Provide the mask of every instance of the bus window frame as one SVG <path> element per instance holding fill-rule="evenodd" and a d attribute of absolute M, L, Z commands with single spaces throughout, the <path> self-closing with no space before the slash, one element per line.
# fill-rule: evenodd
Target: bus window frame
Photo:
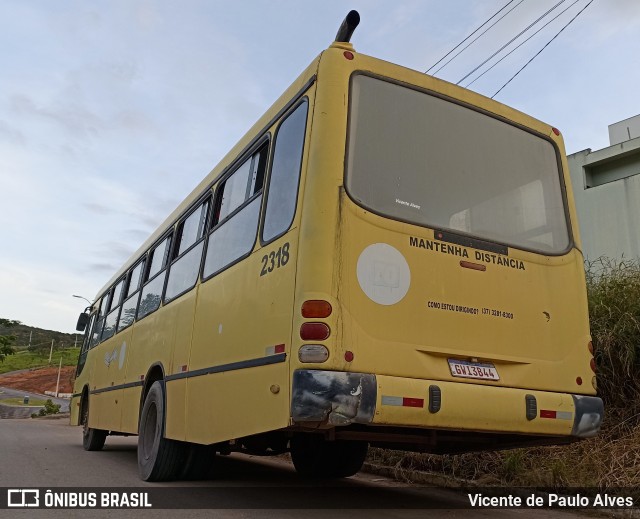
<path fill-rule="evenodd" d="M 289 232 L 297 214 L 300 197 L 300 192 L 302 183 L 303 165 L 308 154 L 308 147 L 307 130 L 309 126 L 311 113 L 311 103 L 305 91 L 281 116 L 274 132 L 274 136 L 272 140 L 266 179 L 263 187 L 264 197 L 260 214 L 260 225 L 258 233 L 261 248 L 266 246 L 277 240 Z M 294 207 L 295 208 L 291 220 L 285 230 L 266 241 L 263 239 L 264 227 L 269 191 L 271 184 L 273 162 L 278 141 L 278 136 L 283 124 L 301 105 L 306 103 L 307 110 L 303 135 L 302 153 L 298 175 L 298 182 Z"/>
<path fill-rule="evenodd" d="M 147 253 L 145 252 L 134 265 L 127 270 L 126 274 L 126 278 L 125 289 L 123 290 L 123 294 L 122 303 L 134 295 L 141 288 L 144 271 L 145 271 L 146 263 L 143 266 L 134 291 L 129 293 L 131 286 L 131 277 L 136 268 L 142 263 L 146 261 Z"/>
<path fill-rule="evenodd" d="M 118 331 L 118 324 L 120 316 L 121 307 L 121 303 L 123 299 L 125 285 L 128 272 L 126 273 L 113 283 L 109 290 L 109 300 L 108 309 L 105 314 L 104 324 L 100 336 L 99 344 L 117 335 Z M 117 316 L 115 322 L 115 328 L 113 333 L 108 337 L 104 337 L 104 333 L 106 326 L 107 318 L 115 311 L 117 311 Z M 114 300 L 115 289 L 119 283 L 123 283 L 121 288 L 118 300 L 114 306 Z"/>
<path fill-rule="evenodd" d="M 106 299 L 109 294 L 109 290 L 100 298 L 100 304 L 99 304 L 95 313 L 96 317 L 92 326 L 89 339 L 89 349 L 92 349 L 98 346 L 101 342 L 102 330 L 104 327 L 104 320 L 106 319 L 106 314 L 103 314 L 103 302 L 106 306 Z M 102 320 L 102 326 L 98 335 L 98 338 L 94 345 L 93 343 L 94 327 Z M 102 319 L 103 316 L 105 319 Z"/>
<path fill-rule="evenodd" d="M 118 319 L 116 329 L 116 335 L 135 323 L 136 319 L 137 309 L 139 301 L 136 300 L 135 312 L 132 321 L 128 324 L 126 326 L 120 327 L 120 321 L 122 317 L 122 308 L 125 302 L 131 298 L 138 296 L 139 299 L 142 281 L 146 266 L 147 252 L 145 252 L 127 271 L 125 274 L 126 281 L 122 296 L 121 309 Z M 131 277 L 135 269 L 142 263 L 142 269 L 135 290 L 129 294 L 129 290 L 131 285 Z"/>
<path fill-rule="evenodd" d="M 162 296 L 162 306 L 166 305 L 178 299 L 183 295 L 193 290 L 200 280 L 206 252 L 206 242 L 213 217 L 215 193 L 212 188 L 208 188 L 203 196 L 199 197 L 176 222 L 175 227 L 171 259 L 167 267 L 167 278 L 164 285 Z M 193 285 L 179 293 L 170 299 L 166 299 L 166 291 L 172 267 L 183 257 L 200 244 L 203 243 L 203 248 L 200 259 L 199 265 Z M 179 241 L 178 236 L 180 227 L 201 206 L 208 201 L 210 206 L 207 209 L 202 236 L 198 239 L 180 254 L 174 257 L 179 247 Z"/>
<path fill-rule="evenodd" d="M 143 280 L 139 288 L 138 300 L 135 313 L 134 322 L 139 322 L 163 307 L 163 298 L 167 280 L 167 276 L 165 276 L 160 294 L 160 301 L 157 307 L 143 316 L 139 317 L 140 305 L 142 298 L 142 293 L 145 287 L 152 282 L 159 276 L 167 273 L 170 259 L 173 248 L 175 225 L 175 221 L 160 238 L 151 245 L 145 254 L 147 260 L 144 269 Z M 153 251 L 166 239 L 169 239 L 169 246 L 166 248 L 160 270 L 153 275 L 153 277 L 148 278 L 149 273 L 153 259 L 149 260 Z"/>
<path fill-rule="evenodd" d="M 273 141 L 270 131 L 259 137 L 249 149 L 235 160 L 232 167 L 214 183 L 215 190 L 213 200 L 210 225 L 206 237 L 202 258 L 200 270 L 200 277 L 202 284 L 224 271 L 250 256 L 254 250 L 258 241 L 259 233 L 261 224 L 262 210 L 264 202 L 264 193 L 266 181 L 269 171 L 272 150 L 271 147 Z M 204 277 L 204 269 L 211 237 L 215 231 L 228 222 L 236 215 L 259 197 L 263 197 L 261 201 L 261 206 L 258 212 L 258 219 L 256 231 L 250 250 L 223 267 Z M 253 160 L 253 156 L 257 154 L 264 146 L 267 151 L 267 159 L 265 165 L 265 173 L 262 186 L 260 190 L 252 195 L 230 213 L 222 220 L 215 222 L 215 218 L 219 208 L 221 193 L 220 188 L 227 180 L 231 176 L 245 164 L 247 160 Z M 249 176 L 248 186 L 251 182 L 251 176 Z"/>
<path fill-rule="evenodd" d="M 343 178 L 343 185 L 349 200 L 362 209 L 385 219 L 404 223 L 421 228 L 433 230 L 442 230 L 448 233 L 464 237 L 470 241 L 472 248 L 474 243 L 489 243 L 501 245 L 508 249 L 514 249 L 548 257 L 552 256 L 557 257 L 567 255 L 576 246 L 567 193 L 561 156 L 557 143 L 547 135 L 538 132 L 533 129 L 477 106 L 419 86 L 381 75 L 356 69 L 349 78 L 346 133 Z M 422 225 L 406 219 L 388 216 L 359 202 L 349 191 L 346 180 L 348 167 L 349 141 L 351 134 L 351 108 L 353 85 L 354 79 L 360 75 L 383 81 L 429 95 L 458 105 L 510 125 L 542 139 L 551 144 L 555 152 L 560 189 L 567 228 L 568 244 L 564 250 L 557 252 L 543 251 L 511 244 L 502 241 L 492 240 L 454 229 Z"/>

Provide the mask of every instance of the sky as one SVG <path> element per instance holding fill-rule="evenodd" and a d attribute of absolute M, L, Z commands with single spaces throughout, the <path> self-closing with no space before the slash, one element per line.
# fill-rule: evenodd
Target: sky
<path fill-rule="evenodd" d="M 293 1 L 141 0 L 0 0 L 0 271 L 0 316 L 43 328 L 71 332 L 86 302 L 72 297 L 73 293 L 91 299 L 114 273 L 321 51 L 330 45 L 348 9 L 358 9 L 362 20 L 351 41 L 357 51 L 424 72 L 503 6 L 508 0 L 351 0 Z M 635 0 L 596 0 L 495 98 L 561 129 L 568 153 L 609 146 L 607 125 L 639 114 L 640 1 Z M 456 83 L 560 0 L 524 0 L 512 12 L 435 75 Z M 590 0 L 578 0 L 576 4 L 469 88 L 490 97 Z M 576 0 L 565 0 L 551 15 L 571 5 Z"/>

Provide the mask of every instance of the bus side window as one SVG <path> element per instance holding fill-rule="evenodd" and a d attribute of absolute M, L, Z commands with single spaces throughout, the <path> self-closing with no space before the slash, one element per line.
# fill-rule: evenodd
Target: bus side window
<path fill-rule="evenodd" d="M 76 368 L 76 378 L 80 375 L 85 365 L 86 361 L 87 353 L 89 349 L 91 337 L 92 337 L 92 329 L 95 323 L 97 313 L 93 313 L 90 317 L 89 322 L 85 329 L 85 333 L 84 338 L 79 356 L 78 361 Z"/>
<path fill-rule="evenodd" d="M 128 274 L 126 280 L 126 287 L 123 296 L 124 300 L 119 318 L 117 327 L 118 332 L 132 324 L 134 322 L 136 311 L 138 305 L 139 291 L 140 286 L 145 263 L 144 257 L 138 264 L 131 269 Z"/>
<path fill-rule="evenodd" d="M 175 259 L 170 267 L 164 301 L 168 302 L 189 290 L 195 285 L 199 273 L 204 242 L 205 229 L 208 217 L 211 201 L 208 199 L 200 205 L 184 220 L 179 224 L 176 236 Z"/>
<path fill-rule="evenodd" d="M 268 185 L 264 223 L 262 233 L 262 242 L 269 242 L 286 232 L 293 222 L 296 206 L 300 177 L 308 107 L 308 103 L 305 99 L 281 124 L 276 134 L 271 171 Z"/>
<path fill-rule="evenodd" d="M 90 322 L 86 328 L 86 331 L 81 350 L 80 355 L 85 355 L 89 348 L 90 342 L 92 335 L 92 329 L 94 325 L 96 318 L 97 313 L 93 313 L 90 318 Z"/>
<path fill-rule="evenodd" d="M 138 307 L 137 319 L 141 319 L 150 313 L 158 309 L 160 305 L 165 278 L 167 264 L 171 247 L 171 241 L 172 235 L 170 234 L 151 250 L 148 261 L 148 266 L 145 278 L 145 284 L 142 290 Z"/>
<path fill-rule="evenodd" d="M 102 331 L 105 319 L 105 315 L 108 303 L 111 295 L 109 291 L 103 295 L 100 305 L 100 308 L 96 318 L 90 342 L 90 349 L 96 346 L 100 343 Z"/>
<path fill-rule="evenodd" d="M 106 317 L 104 327 L 102 332 L 101 341 L 103 341 L 113 336 L 116 332 L 117 324 L 120 308 L 119 304 L 121 299 L 123 286 L 125 279 L 121 278 L 116 284 L 113 290 L 109 307 L 109 312 Z"/>
<path fill-rule="evenodd" d="M 215 207 L 221 207 L 219 219 L 213 221 L 214 227 L 210 235 L 204 265 L 203 278 L 211 277 L 247 254 L 252 250 L 257 232 L 262 195 L 262 187 L 267 160 L 268 146 L 265 144 L 234 172 L 217 190 Z M 239 181 L 235 179 L 237 174 L 244 184 L 244 191 L 242 204 L 228 218 L 229 212 L 225 208 L 225 203 L 234 197 L 227 194 L 230 190 L 241 190 L 237 186 Z"/>

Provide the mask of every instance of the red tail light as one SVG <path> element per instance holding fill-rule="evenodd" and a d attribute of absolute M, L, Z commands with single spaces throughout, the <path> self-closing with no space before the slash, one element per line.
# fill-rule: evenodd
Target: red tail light
<path fill-rule="evenodd" d="M 306 340 L 320 341 L 324 340 L 328 338 L 330 334 L 330 329 L 326 324 L 322 323 L 303 323 L 300 329 L 300 335 L 301 339 Z"/>

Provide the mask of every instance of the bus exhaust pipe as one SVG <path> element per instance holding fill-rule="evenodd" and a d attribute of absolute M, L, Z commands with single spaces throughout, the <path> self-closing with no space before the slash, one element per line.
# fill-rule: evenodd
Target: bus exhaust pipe
<path fill-rule="evenodd" d="M 360 16 L 358 12 L 352 9 L 347 15 L 341 25 L 339 29 L 335 38 L 335 42 L 343 42 L 347 43 L 350 42 L 351 37 L 354 31 L 360 22 Z"/>

